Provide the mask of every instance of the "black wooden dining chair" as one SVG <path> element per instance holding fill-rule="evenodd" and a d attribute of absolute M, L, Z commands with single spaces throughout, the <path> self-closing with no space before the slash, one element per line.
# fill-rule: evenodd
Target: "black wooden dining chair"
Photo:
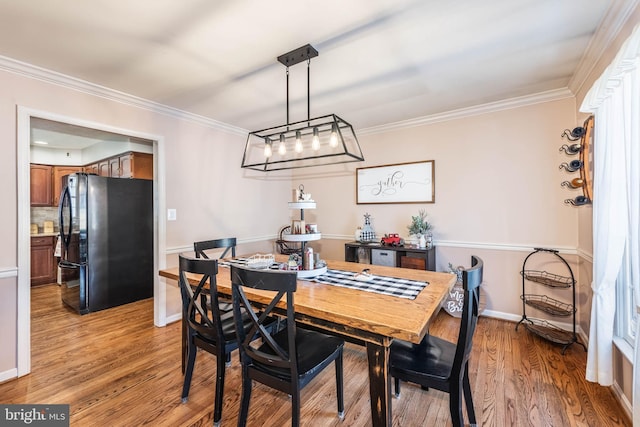
<path fill-rule="evenodd" d="M 214 249 L 225 249 L 217 259 L 224 258 L 231 250 L 231 256 L 235 258 L 237 242 L 235 238 L 224 238 L 202 241 L 198 241 L 194 242 L 194 250 L 196 258 L 210 259 L 210 251 Z M 186 333 L 186 325 L 183 321 L 182 359 L 182 371 L 184 375 L 186 367 L 187 348 Z M 227 298 L 218 298 L 218 306 L 221 313 L 232 312 L 232 307 L 231 300 Z M 201 293 L 202 302 L 210 311 L 211 304 L 206 293 Z M 230 356 L 228 353 L 226 362 L 228 367 L 231 362 Z"/>
<path fill-rule="evenodd" d="M 214 425 L 219 425 L 222 413 L 223 394 L 226 362 L 230 359 L 230 353 L 238 347 L 235 329 L 236 325 L 249 327 L 251 323 L 249 316 L 240 317 L 237 323 L 234 321 L 233 312 L 222 312 L 216 303 L 218 298 L 216 277 L 218 272 L 218 261 L 214 259 L 197 259 L 189 258 L 179 255 L 179 285 L 182 297 L 183 307 L 183 320 L 186 331 L 187 355 L 187 360 L 182 393 L 182 402 L 187 402 L 198 347 L 216 356 L 216 384 L 214 410 Z M 197 285 L 192 285 L 188 280 L 187 273 L 194 273 L 202 276 Z M 208 305 L 206 301 L 213 301 Z"/>
<path fill-rule="evenodd" d="M 340 418 L 344 417 L 343 384 L 343 353 L 344 341 L 340 338 L 313 331 L 307 330 L 297 326 L 294 317 L 294 295 L 297 285 L 297 275 L 295 271 L 255 270 L 231 266 L 232 296 L 242 369 L 242 394 L 238 426 L 246 426 L 252 387 L 252 381 L 256 381 L 290 395 L 292 400 L 292 426 L 297 427 L 300 422 L 300 391 L 305 386 L 334 360 L 335 366 L 338 412 Z M 286 296 L 286 326 L 275 332 L 271 332 L 264 327 L 266 316 L 270 315 L 282 298 Z M 273 292 L 273 297 L 261 314 L 257 316 L 243 288 L 249 288 Z M 242 328 L 244 313 L 248 313 L 252 323 L 248 331 Z M 262 339 L 252 342 L 251 338 L 255 333 Z"/>
<path fill-rule="evenodd" d="M 462 271 L 464 295 L 462 318 L 457 343 L 453 343 L 430 335 L 426 336 L 419 345 L 403 341 L 393 341 L 390 350 L 390 374 L 395 380 L 395 394 L 398 398 L 400 394 L 400 380 L 415 383 L 421 385 L 423 389 L 433 388 L 449 393 L 450 409 L 453 425 L 457 427 L 463 425 L 462 402 L 464 396 L 468 418 L 471 425 L 476 424 L 476 420 L 469 379 L 468 362 L 472 347 L 472 340 L 477 323 L 480 287 L 483 277 L 483 262 L 479 257 L 471 256 L 472 267 Z"/>

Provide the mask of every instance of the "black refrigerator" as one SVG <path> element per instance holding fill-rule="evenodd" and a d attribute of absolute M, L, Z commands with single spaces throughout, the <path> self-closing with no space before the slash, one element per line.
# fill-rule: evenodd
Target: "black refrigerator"
<path fill-rule="evenodd" d="M 114 178 L 82 173 L 70 174 L 60 196 L 59 219 L 61 247 L 60 274 L 62 301 L 80 314 L 84 314 L 152 297 L 154 277 L 153 264 L 153 180 Z"/>

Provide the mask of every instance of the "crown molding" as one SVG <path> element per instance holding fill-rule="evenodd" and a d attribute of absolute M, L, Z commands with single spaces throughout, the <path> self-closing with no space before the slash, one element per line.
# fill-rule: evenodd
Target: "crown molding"
<path fill-rule="evenodd" d="M 191 113 L 119 91 L 66 75 L 4 56 L 0 56 L 0 69 L 9 72 L 29 78 L 56 85 L 112 101 L 117 102 L 175 118 L 188 121 L 237 135 L 246 136 L 247 130 L 199 115 Z"/>
<path fill-rule="evenodd" d="M 640 2 L 640 0 L 619 0 L 613 2 L 602 19 L 588 45 L 572 77 L 569 82 L 568 87 L 572 93 L 576 94 L 580 91 L 597 64 L 627 22 L 630 16 L 637 7 Z"/>
<path fill-rule="evenodd" d="M 437 114 L 410 119 L 373 127 L 365 128 L 358 130 L 358 135 L 364 135 L 375 134 L 389 131 L 426 125 L 494 112 L 547 102 L 573 97 L 574 93 L 567 88 L 561 88 L 537 93 L 474 106 Z"/>

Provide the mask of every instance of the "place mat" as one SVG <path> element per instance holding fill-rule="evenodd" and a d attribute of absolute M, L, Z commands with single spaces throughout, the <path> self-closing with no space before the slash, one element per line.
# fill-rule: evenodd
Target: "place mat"
<path fill-rule="evenodd" d="M 383 276 L 372 275 L 370 280 L 363 281 L 354 279 L 354 272 L 329 269 L 326 273 L 306 280 L 315 282 L 355 289 L 387 295 L 390 295 L 413 300 L 428 284 L 428 282 Z"/>

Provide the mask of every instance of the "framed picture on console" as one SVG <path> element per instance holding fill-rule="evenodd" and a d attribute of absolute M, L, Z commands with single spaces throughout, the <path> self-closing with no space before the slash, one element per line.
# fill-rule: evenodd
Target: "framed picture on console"
<path fill-rule="evenodd" d="M 435 160 L 357 168 L 356 173 L 356 194 L 357 204 L 411 203 L 435 203 Z"/>

